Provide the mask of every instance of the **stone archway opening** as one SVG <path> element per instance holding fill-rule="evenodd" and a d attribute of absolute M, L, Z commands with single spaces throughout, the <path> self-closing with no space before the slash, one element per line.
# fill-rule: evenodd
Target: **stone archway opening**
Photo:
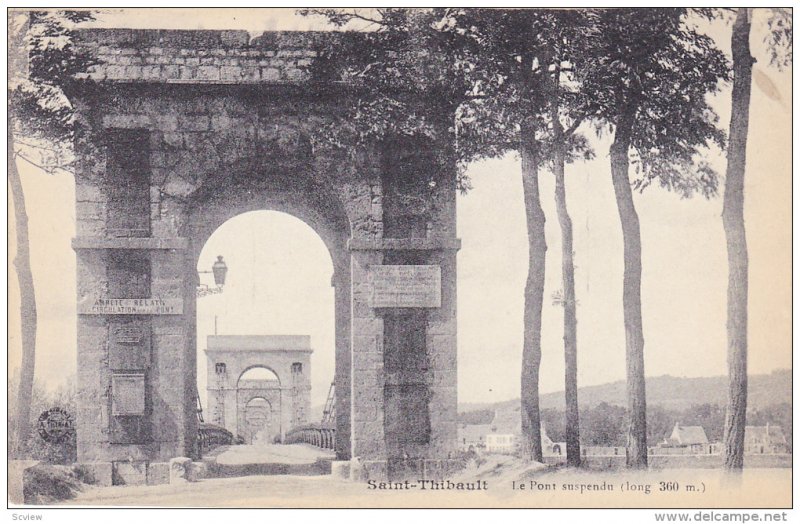
<path fill-rule="evenodd" d="M 255 445 L 264 445 L 273 442 L 275 435 L 275 416 L 271 404 L 267 400 L 262 397 L 257 397 L 250 400 L 245 407 L 245 419 L 247 426 L 247 432 L 249 436 L 249 443 Z"/>
<path fill-rule="evenodd" d="M 276 441 L 300 422 L 308 423 L 319 422 L 330 386 L 335 376 L 335 303 L 332 285 L 334 266 L 328 247 L 314 229 L 303 221 L 287 213 L 269 210 L 253 210 L 227 219 L 212 232 L 199 252 L 197 268 L 199 280 L 196 310 L 198 391 L 205 421 L 223 426 L 246 443 Z M 264 354 L 245 357 L 219 357 L 220 362 L 210 360 L 211 339 L 231 339 L 236 337 L 247 338 L 239 346 L 260 344 Z M 285 337 L 310 337 L 310 362 L 304 362 L 303 357 L 288 358 L 286 370 L 276 368 L 276 352 Z M 252 430 L 253 417 L 260 419 L 265 415 L 264 408 L 249 408 L 253 395 L 274 390 L 274 398 L 267 398 L 271 415 L 268 432 Z M 225 284 L 219 293 L 209 272 L 213 263 L 221 254 L 229 267 Z M 308 406 L 297 400 L 298 406 L 290 407 L 286 400 L 297 395 L 293 381 L 299 372 L 309 383 Z M 292 415 L 282 420 L 280 410 L 292 410 Z M 243 364 L 251 367 L 237 372 Z M 229 390 L 235 390 L 235 403 Z M 230 398 L 225 403 L 226 389 Z M 238 347 L 234 340 L 230 348 Z"/>

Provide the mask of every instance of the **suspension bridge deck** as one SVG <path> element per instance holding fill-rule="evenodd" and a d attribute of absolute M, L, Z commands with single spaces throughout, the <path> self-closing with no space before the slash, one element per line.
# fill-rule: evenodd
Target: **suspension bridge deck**
<path fill-rule="evenodd" d="M 306 444 L 265 444 L 263 445 L 240 445 L 224 446 L 213 451 L 202 460 L 208 464 L 208 473 L 210 477 L 228 477 L 258 475 L 322 475 L 330 473 L 330 463 L 335 457 L 333 451 L 319 448 Z"/>

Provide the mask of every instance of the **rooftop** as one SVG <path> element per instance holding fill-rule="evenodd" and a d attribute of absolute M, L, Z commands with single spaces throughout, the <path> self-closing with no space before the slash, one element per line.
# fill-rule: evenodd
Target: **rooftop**
<path fill-rule="evenodd" d="M 674 438 L 679 444 L 687 445 L 700 444 L 707 444 L 708 440 L 704 429 L 700 426 L 683 426 L 676 424 L 673 430 L 673 433 L 670 438 Z"/>
<path fill-rule="evenodd" d="M 761 441 L 773 443 L 786 443 L 787 441 L 781 426 L 773 425 L 769 425 L 765 426 L 746 426 L 745 431 L 745 440 L 748 442 L 756 442 Z"/>

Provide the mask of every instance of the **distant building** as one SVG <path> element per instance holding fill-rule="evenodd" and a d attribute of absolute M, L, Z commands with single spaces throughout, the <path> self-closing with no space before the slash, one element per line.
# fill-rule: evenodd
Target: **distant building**
<path fill-rule="evenodd" d="M 710 452 L 709 443 L 704 429 L 700 426 L 682 426 L 678 423 L 676 423 L 670 436 L 658 446 L 662 448 L 677 448 L 687 453 L 697 454 Z"/>
<path fill-rule="evenodd" d="M 507 454 L 515 454 L 520 444 L 521 430 L 521 420 L 519 406 L 514 409 L 497 409 L 490 425 L 490 430 L 486 437 L 486 451 L 490 453 Z"/>
<path fill-rule="evenodd" d="M 513 434 L 505 434 L 489 433 L 486 437 L 486 451 L 490 453 L 505 454 L 513 454 L 517 451 L 517 447 L 519 442 L 518 436 Z"/>
<path fill-rule="evenodd" d="M 490 453 L 507 454 L 513 454 L 518 452 L 522 442 L 521 417 L 520 409 L 518 405 L 515 409 L 496 410 L 492 422 L 489 426 L 489 431 L 486 436 L 486 451 Z M 566 453 L 565 443 L 554 443 L 547 434 L 546 428 L 543 424 L 541 428 L 542 450 L 544 456 L 560 456 Z"/>
<path fill-rule="evenodd" d="M 745 453 L 750 454 L 763 454 L 788 453 L 788 448 L 787 441 L 781 427 L 767 424 L 766 426 L 746 426 L 745 431 Z"/>
<path fill-rule="evenodd" d="M 460 449 L 464 451 L 473 451 L 480 452 L 485 450 L 487 446 L 486 438 L 491 432 L 491 424 L 460 424 L 458 430 L 458 444 Z"/>
<path fill-rule="evenodd" d="M 553 456 L 557 457 L 566 455 L 566 442 L 554 442 L 547 433 L 545 425 L 543 423 L 541 427 L 542 451 L 544 456 Z"/>

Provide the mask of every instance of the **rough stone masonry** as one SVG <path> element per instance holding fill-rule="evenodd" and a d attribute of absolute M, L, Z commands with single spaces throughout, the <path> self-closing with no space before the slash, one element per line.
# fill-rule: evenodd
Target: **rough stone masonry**
<path fill-rule="evenodd" d="M 78 336 L 78 461 L 97 465 L 97 471 L 140 469 L 178 457 L 197 457 L 195 401 L 197 355 L 196 324 L 197 259 L 206 239 L 225 221 L 246 211 L 267 209 L 287 212 L 310 224 L 325 242 L 334 262 L 336 341 L 336 450 L 339 460 L 356 459 L 365 478 L 444 478 L 456 442 L 456 254 L 455 171 L 430 161 L 437 145 L 400 138 L 342 148 L 318 139 L 320 128 L 335 134 L 344 110 L 356 95 L 346 84 L 317 78 L 314 65 L 322 42 L 339 37 L 329 33 L 267 33 L 254 40 L 240 31 L 166 31 L 105 29 L 80 31 L 78 47 L 94 54 L 98 63 L 69 91 L 81 125 L 75 145 L 79 161 L 76 179 Z M 115 304 L 168 302 L 170 309 L 130 307 L 93 310 L 91 305 L 111 300 Z M 373 301 L 375 282 L 385 274 L 394 275 L 392 282 L 380 282 L 383 300 Z M 418 289 L 425 300 L 417 300 L 409 289 Z M 392 301 L 392 285 L 403 300 Z M 398 266 L 384 271 L 372 270 L 377 266 Z"/>

